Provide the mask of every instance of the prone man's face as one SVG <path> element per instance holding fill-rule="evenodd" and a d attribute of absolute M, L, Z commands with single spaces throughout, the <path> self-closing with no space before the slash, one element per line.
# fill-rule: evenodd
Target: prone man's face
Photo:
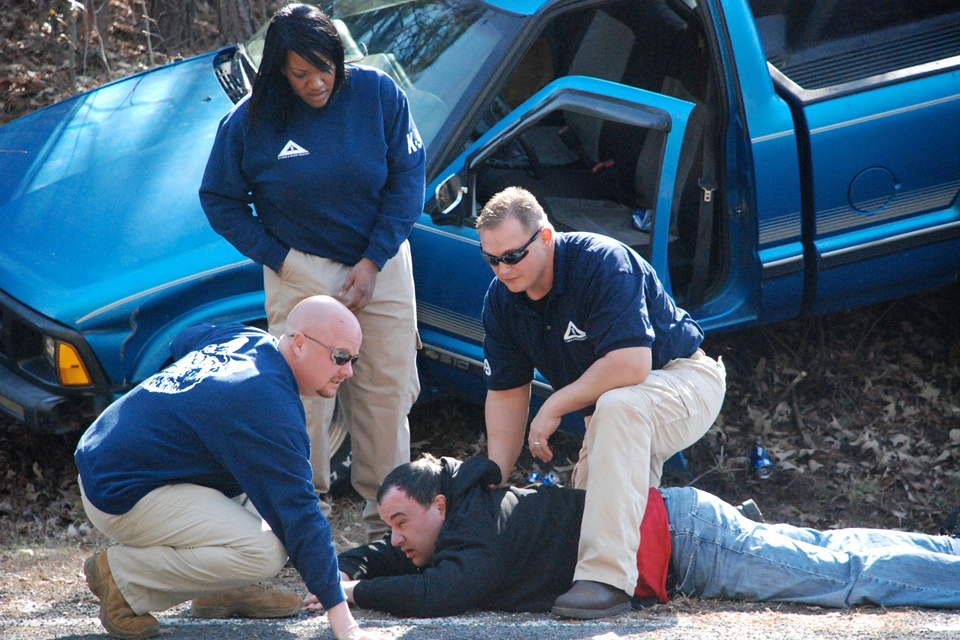
<path fill-rule="evenodd" d="M 446 496 L 439 494 L 430 505 L 425 507 L 410 497 L 401 488 L 393 487 L 384 496 L 378 506 L 378 511 L 382 520 L 391 527 L 391 545 L 400 548 L 411 561 L 418 567 L 428 566 L 434 557 L 436 542 L 445 519 Z"/>

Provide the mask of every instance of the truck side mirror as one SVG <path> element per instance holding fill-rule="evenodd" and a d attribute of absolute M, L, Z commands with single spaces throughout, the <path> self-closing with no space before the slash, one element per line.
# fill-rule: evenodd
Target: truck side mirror
<path fill-rule="evenodd" d="M 464 190 L 460 176 L 457 174 L 453 174 L 437 186 L 435 194 L 439 213 L 434 216 L 435 219 L 450 215 L 459 206 L 463 199 Z"/>

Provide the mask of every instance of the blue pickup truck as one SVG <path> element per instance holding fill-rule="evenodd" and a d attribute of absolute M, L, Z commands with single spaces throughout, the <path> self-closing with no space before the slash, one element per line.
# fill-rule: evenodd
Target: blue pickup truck
<path fill-rule="evenodd" d="M 634 247 L 650 260 L 677 300 L 710 332 L 726 331 L 888 299 L 957 281 L 960 257 L 960 8 L 954 0 L 840 0 L 829 2 L 774 0 L 371 0 L 336 2 L 330 8 L 351 59 L 388 71 L 406 91 L 428 153 L 428 185 L 423 214 L 412 232 L 424 389 L 479 401 L 483 398 L 480 308 L 492 272 L 479 256 L 473 217 L 488 197 L 508 185 L 521 184 L 537 195 L 557 229 L 605 233 Z M 264 325 L 262 271 L 209 228 L 196 193 L 220 118 L 248 91 L 262 48 L 262 31 L 252 41 L 135 75 L 35 112 L 0 129 L 0 408 L 35 429 L 56 433 L 85 427 L 106 405 L 169 362 L 169 342 L 182 328 L 196 321 L 236 321 Z M 533 402 L 551 392 L 541 380 Z"/>

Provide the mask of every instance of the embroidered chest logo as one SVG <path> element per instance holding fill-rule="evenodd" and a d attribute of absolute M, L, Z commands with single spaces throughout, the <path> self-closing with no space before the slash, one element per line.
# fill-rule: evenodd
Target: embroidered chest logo
<path fill-rule="evenodd" d="M 581 341 L 587 339 L 587 334 L 576 326 L 572 321 L 570 321 L 563 338 L 564 342 Z"/>
<path fill-rule="evenodd" d="M 282 159 L 309 155 L 309 151 L 300 146 L 292 140 L 289 140 L 278 155 L 277 160 Z"/>

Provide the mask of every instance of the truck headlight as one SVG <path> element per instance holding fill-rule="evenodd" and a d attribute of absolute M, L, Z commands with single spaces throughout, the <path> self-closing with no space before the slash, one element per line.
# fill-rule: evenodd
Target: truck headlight
<path fill-rule="evenodd" d="M 82 386 L 91 384 L 91 379 L 81 358 L 75 347 L 70 343 L 48 336 L 44 336 L 44 354 L 48 362 L 56 373 L 59 383 L 64 386 Z"/>

